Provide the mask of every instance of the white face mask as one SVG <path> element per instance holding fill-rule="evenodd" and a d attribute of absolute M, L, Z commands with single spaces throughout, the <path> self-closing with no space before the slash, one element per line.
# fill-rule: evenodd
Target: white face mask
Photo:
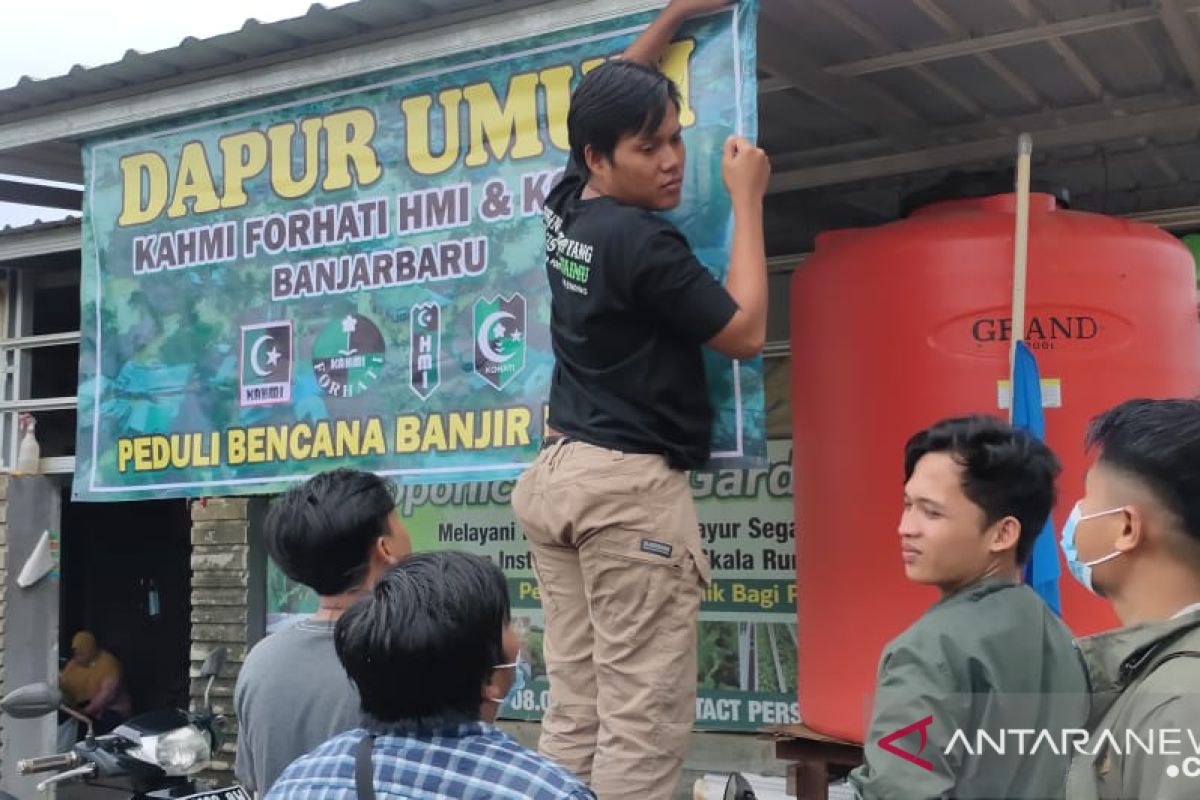
<path fill-rule="evenodd" d="M 1075 539 L 1076 529 L 1079 522 L 1124 511 L 1124 507 L 1115 508 L 1086 515 L 1081 514 L 1080 503 L 1077 502 L 1062 529 L 1060 543 L 1071 573 L 1078 582 L 1095 595 L 1096 591 L 1092 581 L 1092 567 L 1114 559 L 1123 553 L 1115 550 L 1104 556 L 1087 562 L 1080 561 Z"/>

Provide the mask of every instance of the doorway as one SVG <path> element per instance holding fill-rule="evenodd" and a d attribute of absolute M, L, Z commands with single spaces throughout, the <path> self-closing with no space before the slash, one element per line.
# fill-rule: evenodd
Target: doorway
<path fill-rule="evenodd" d="M 191 572 L 190 515 L 186 500 L 109 503 L 71 503 L 68 489 L 63 490 L 60 627 L 60 660 L 69 659 L 71 639 L 77 630 L 90 630 L 103 648 L 111 652 L 122 664 L 123 680 L 131 696 L 134 714 L 170 707 L 187 708 L 189 693 L 189 677 Z"/>

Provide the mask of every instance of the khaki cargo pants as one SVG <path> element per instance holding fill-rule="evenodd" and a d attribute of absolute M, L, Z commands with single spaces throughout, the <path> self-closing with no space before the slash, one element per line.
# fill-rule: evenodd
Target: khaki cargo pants
<path fill-rule="evenodd" d="M 527 537 L 540 590 L 545 623 L 544 651 L 550 687 L 539 750 L 590 784 L 600 800 L 670 798 L 678 781 L 695 713 L 697 624 L 700 600 L 710 574 L 700 543 L 697 520 L 686 472 L 670 469 L 661 456 L 623 453 L 565 439 L 545 448 L 516 484 L 511 502 Z"/>

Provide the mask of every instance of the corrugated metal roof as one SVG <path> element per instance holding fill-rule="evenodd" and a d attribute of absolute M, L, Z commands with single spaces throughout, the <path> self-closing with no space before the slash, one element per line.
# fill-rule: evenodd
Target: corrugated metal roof
<path fill-rule="evenodd" d="M 1200 2 L 1193 0 L 894 0 L 811 0 L 805 3 L 763 2 L 759 41 L 760 66 L 771 79 L 772 91 L 760 100 L 760 139 L 775 163 L 774 196 L 768 206 L 773 252 L 807 250 L 816 231 L 869 224 L 897 218 L 904 195 L 938 180 L 949 170 L 1006 168 L 1013 164 L 1017 132 L 1034 134 L 1034 176 L 1067 186 L 1075 208 L 1121 214 L 1200 204 Z"/>
<path fill-rule="evenodd" d="M 60 220 L 36 221 L 30 224 L 0 228 L 0 262 L 6 265 L 24 263 L 33 266 L 41 257 L 52 257 L 56 254 L 77 251 L 81 248 L 81 220 L 77 215 Z"/>
<path fill-rule="evenodd" d="M 869 224 L 897 217 L 903 195 L 957 168 L 991 168 L 1011 165 L 1018 131 L 1033 133 L 1036 175 L 1066 184 L 1077 208 L 1121 214 L 1200 203 L 1200 0 L 763 0 L 758 44 L 763 93 L 760 98 L 760 139 L 775 163 L 767 226 L 771 253 L 807 250 L 815 232 L 833 227 Z M 128 53 L 122 61 L 42 81 L 25 80 L 0 94 L 0 123 L 183 84 L 376 41 L 452 21 L 454 15 L 496 13 L 524 0 L 360 0 L 331 10 L 316 4 L 304 16 L 266 25 L 250 19 L 239 31 L 153 53 Z M 0 157 L 36 165 L 44 178 L 81 172 L 76 155 L 53 150 L 74 144 L 60 140 L 7 150 Z"/>
<path fill-rule="evenodd" d="M 44 110 L 47 106 L 77 100 L 96 101 L 98 95 L 111 96 L 143 91 L 150 85 L 237 72 L 252 62 L 292 59 L 325 49 L 350 46 L 357 40 L 370 41 L 395 36 L 398 30 L 469 12 L 483 13 L 515 3 L 498 0 L 362 0 L 330 9 L 316 2 L 300 17 L 264 24 L 251 17 L 236 31 L 204 39 L 187 37 L 177 46 L 144 54 L 130 49 L 120 61 L 90 68 L 77 64 L 63 75 L 46 79 L 23 77 L 14 86 L 0 91 L 0 117 L 15 118 Z"/>
<path fill-rule="evenodd" d="M 71 215 L 59 220 L 43 221 L 39 219 L 25 225 L 6 225 L 0 229 L 0 237 L 4 237 L 48 232 L 61 229 L 78 228 L 81 224 L 81 216 Z"/>

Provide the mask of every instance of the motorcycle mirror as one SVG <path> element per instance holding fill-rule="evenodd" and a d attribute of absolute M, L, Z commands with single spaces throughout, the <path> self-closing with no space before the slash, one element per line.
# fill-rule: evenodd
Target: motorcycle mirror
<path fill-rule="evenodd" d="M 201 666 L 200 675 L 201 678 L 210 678 L 215 677 L 219 674 L 227 659 L 227 648 L 223 646 L 219 646 L 210 652 Z"/>
<path fill-rule="evenodd" d="M 227 649 L 223 646 L 219 646 L 209 653 L 202 665 L 200 673 L 201 677 L 208 679 L 205 689 L 204 696 L 205 708 L 210 714 L 212 710 L 211 697 L 211 690 L 214 682 L 225 662 L 227 657 Z"/>
<path fill-rule="evenodd" d="M 723 800 L 755 800 L 756 796 L 751 785 L 740 773 L 732 773 L 728 779 L 723 796 Z"/>
<path fill-rule="evenodd" d="M 44 716 L 57 710 L 62 702 L 61 691 L 47 684 L 39 682 L 21 687 L 6 695 L 0 702 L 0 708 L 9 716 L 16 719 L 32 719 Z"/>

